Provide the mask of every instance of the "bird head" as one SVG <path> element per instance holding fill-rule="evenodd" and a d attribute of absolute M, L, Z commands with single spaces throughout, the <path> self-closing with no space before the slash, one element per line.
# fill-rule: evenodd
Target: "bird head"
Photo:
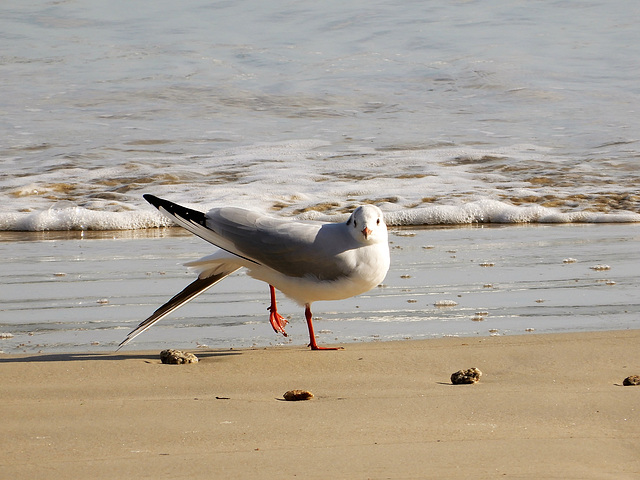
<path fill-rule="evenodd" d="M 387 228 L 384 220 L 382 211 L 377 207 L 373 205 L 364 205 L 357 208 L 351 215 L 346 223 L 354 237 L 360 241 L 366 243 L 377 243 L 383 241 L 387 241 Z"/>

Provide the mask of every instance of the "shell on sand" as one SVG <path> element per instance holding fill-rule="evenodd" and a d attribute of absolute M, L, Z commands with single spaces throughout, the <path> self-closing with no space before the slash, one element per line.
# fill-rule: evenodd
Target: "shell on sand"
<path fill-rule="evenodd" d="M 456 372 L 451 375 L 451 383 L 455 385 L 462 384 L 472 384 L 478 382 L 482 373 L 479 369 L 475 368 L 471 368 L 466 370 L 460 370 Z"/>
<path fill-rule="evenodd" d="M 305 390 L 291 390 L 284 393 L 283 396 L 286 401 L 294 401 L 309 400 L 315 396 L 309 391 Z"/>
<path fill-rule="evenodd" d="M 623 385 L 628 386 L 640 385 L 640 375 L 632 375 L 624 379 L 623 384 Z"/>
<path fill-rule="evenodd" d="M 161 351 L 160 356 L 161 362 L 164 364 L 177 364 L 198 363 L 198 358 L 194 354 L 173 349 L 168 349 Z"/>

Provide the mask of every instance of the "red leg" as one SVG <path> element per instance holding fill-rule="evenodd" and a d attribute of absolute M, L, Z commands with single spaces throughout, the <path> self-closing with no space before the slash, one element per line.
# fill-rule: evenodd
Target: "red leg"
<path fill-rule="evenodd" d="M 316 342 L 315 335 L 312 322 L 312 313 L 310 309 L 310 305 L 308 303 L 305 307 L 305 316 L 307 323 L 310 338 L 310 342 L 309 346 L 310 346 L 312 350 L 338 350 L 343 348 L 341 347 L 319 347 Z"/>
<path fill-rule="evenodd" d="M 277 312 L 276 304 L 275 289 L 272 285 L 269 285 L 270 289 L 271 305 L 267 308 L 270 312 L 269 320 L 275 332 L 283 334 L 286 338 L 288 336 L 284 329 L 288 321 Z"/>

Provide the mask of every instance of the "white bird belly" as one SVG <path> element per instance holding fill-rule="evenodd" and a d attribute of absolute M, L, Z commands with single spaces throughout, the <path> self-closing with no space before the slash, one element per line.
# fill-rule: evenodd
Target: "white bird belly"
<path fill-rule="evenodd" d="M 300 277 L 292 277 L 284 275 L 267 267 L 259 266 L 250 266 L 248 274 L 252 277 L 266 282 L 272 285 L 284 294 L 301 305 L 309 304 L 316 301 L 327 300 L 337 300 L 349 298 L 367 292 L 381 283 L 384 279 L 389 267 L 389 256 L 383 256 L 359 262 L 350 275 L 333 280 L 320 280 L 312 275 Z"/>

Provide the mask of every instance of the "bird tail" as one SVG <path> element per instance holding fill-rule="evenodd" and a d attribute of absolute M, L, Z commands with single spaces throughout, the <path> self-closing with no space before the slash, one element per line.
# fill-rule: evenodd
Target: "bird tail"
<path fill-rule="evenodd" d="M 154 324 L 178 308 L 201 294 L 219 282 L 226 277 L 240 268 L 236 266 L 230 265 L 229 267 L 213 275 L 208 276 L 200 275 L 197 279 L 159 308 L 149 317 L 141 323 L 132 331 L 127 336 L 119 345 L 116 351 L 123 347 L 137 336 L 148 329 Z"/>

